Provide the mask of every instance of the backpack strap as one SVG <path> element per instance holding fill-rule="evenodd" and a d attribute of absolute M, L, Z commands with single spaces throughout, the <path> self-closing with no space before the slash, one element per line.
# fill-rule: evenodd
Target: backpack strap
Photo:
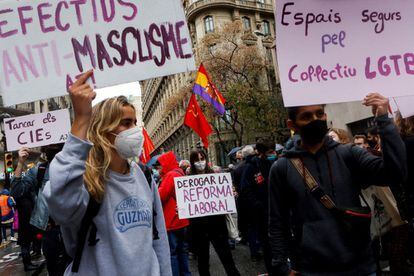
<path fill-rule="evenodd" d="M 332 210 L 336 209 L 336 205 L 335 204 L 329 195 L 327 195 L 319 185 L 316 180 L 305 166 L 302 160 L 298 158 L 291 158 L 290 161 L 293 164 L 297 171 L 302 177 L 304 181 L 305 186 L 309 189 L 310 193 L 326 208 L 330 210 Z"/>
<path fill-rule="evenodd" d="M 79 269 L 81 259 L 88 231 L 90 228 L 88 243 L 89 246 L 95 246 L 100 239 L 96 239 L 97 228 L 94 222 L 93 223 L 93 218 L 98 214 L 101 204 L 97 202 L 94 198 L 90 197 L 87 208 L 86 212 L 82 220 L 80 228 L 78 232 L 78 238 L 76 248 L 76 252 L 73 261 L 72 268 L 72 272 L 77 273 Z"/>
<path fill-rule="evenodd" d="M 37 178 L 36 195 L 37 195 L 42 186 L 42 183 L 44 179 L 45 173 L 47 169 L 49 164 L 48 162 L 44 162 L 44 163 L 39 164 L 37 174 Z"/>
<path fill-rule="evenodd" d="M 151 190 L 152 188 L 152 176 L 151 172 L 148 167 L 144 165 L 141 163 L 138 164 L 142 172 L 143 172 L 148 184 L 150 188 Z"/>
<path fill-rule="evenodd" d="M 151 172 L 148 167 L 141 163 L 138 164 L 144 174 L 151 191 L 152 191 L 152 183 L 153 181 Z M 157 215 L 157 213 L 155 209 L 155 203 L 153 203 L 153 224 L 152 222 L 153 228 L 152 226 L 153 232 L 153 240 L 158 240 L 159 238 L 159 233 L 156 224 L 155 218 Z"/>

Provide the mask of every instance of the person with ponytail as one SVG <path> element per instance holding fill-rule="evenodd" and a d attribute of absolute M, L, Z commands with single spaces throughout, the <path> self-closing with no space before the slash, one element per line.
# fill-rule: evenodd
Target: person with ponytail
<path fill-rule="evenodd" d="M 103 101 L 92 108 L 92 100 L 97 96 L 87 81 L 94 72 L 88 71 L 81 76 L 69 89 L 74 111 L 74 119 L 71 131 L 62 151 L 55 158 L 50 166 L 50 180 L 43 191 L 52 217 L 61 227 L 66 248 L 69 254 L 74 260 L 66 270 L 65 275 L 104 275 L 171 275 L 169 248 L 161 204 L 157 188 L 148 179 L 137 164 L 128 160 L 141 154 L 143 143 L 142 129 L 136 126 L 136 114 L 133 105 L 123 96 L 111 98 Z M 84 225 L 91 225 L 85 231 Z"/>

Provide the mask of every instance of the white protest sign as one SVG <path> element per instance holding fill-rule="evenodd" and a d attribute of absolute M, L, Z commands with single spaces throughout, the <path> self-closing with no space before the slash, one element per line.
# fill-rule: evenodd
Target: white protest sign
<path fill-rule="evenodd" d="M 413 95 L 414 73 L 414 38 L 412 29 L 414 25 L 414 1 L 404 0 L 337 0 L 333 1 L 319 0 L 281 0 L 277 2 L 276 17 L 276 40 L 278 63 L 285 106 L 296 106 L 316 104 L 359 101 L 370 92 L 378 92 L 388 97 Z"/>
<path fill-rule="evenodd" d="M 231 174 L 227 173 L 222 173 L 220 174 L 214 174 L 196 175 L 176 178 L 174 179 L 179 219 L 225 214 L 237 213 L 236 208 L 233 191 Z"/>
<path fill-rule="evenodd" d="M 71 126 L 69 112 L 67 109 L 54 111 L 12 118 L 4 119 L 4 126 L 7 144 L 7 151 L 14 151 L 18 150 L 22 147 L 26 147 L 30 148 L 60 143 L 64 143 L 67 139 Z"/>
<path fill-rule="evenodd" d="M 390 110 L 389 110 L 393 118 L 394 117 L 395 119 L 396 114 L 399 110 L 398 106 L 395 100 L 395 98 L 390 98 L 389 101 L 389 106 Z"/>
<path fill-rule="evenodd" d="M 182 5 L 180 0 L 108 0 L 104 1 L 92 0 L 54 1 L 34 0 L 2 0 L 0 6 L 0 88 L 5 106 L 63 95 L 81 72 L 94 68 L 94 83 L 96 88 L 100 88 L 193 70 L 195 70 L 191 41 Z"/>
<path fill-rule="evenodd" d="M 391 107 L 393 112 L 399 110 L 403 118 L 407 118 L 413 116 L 414 116 L 414 96 L 408 96 L 404 97 L 399 97 L 391 99 L 390 100 Z"/>

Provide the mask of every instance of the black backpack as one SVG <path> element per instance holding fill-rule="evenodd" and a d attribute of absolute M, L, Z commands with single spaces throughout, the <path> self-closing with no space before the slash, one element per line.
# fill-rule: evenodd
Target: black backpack
<path fill-rule="evenodd" d="M 78 272 L 85 243 L 87 234 L 89 229 L 90 229 L 88 241 L 88 246 L 95 246 L 100 239 L 96 239 L 97 230 L 96 226 L 92 219 L 98 214 L 101 204 L 96 201 L 93 197 L 90 197 L 85 215 L 84 216 L 81 223 L 81 226 L 78 232 L 78 237 L 75 255 L 73 260 L 72 269 L 73 274 Z M 152 176 L 150 171 L 145 165 L 139 164 L 140 168 L 144 174 L 150 189 L 152 189 Z M 159 238 L 158 231 L 155 222 L 155 218 L 157 214 L 153 206 L 153 240 L 158 240 Z"/>

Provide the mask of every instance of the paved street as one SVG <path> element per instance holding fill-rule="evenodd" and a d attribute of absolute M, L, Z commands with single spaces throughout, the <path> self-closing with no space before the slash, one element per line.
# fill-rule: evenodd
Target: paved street
<path fill-rule="evenodd" d="M 25 275 L 42 276 L 46 276 L 47 274 L 44 263 L 44 257 L 33 259 L 33 263 L 40 265 L 39 269 L 40 270 L 28 273 L 24 272 L 22 260 L 19 256 L 20 252 L 20 248 L 14 242 L 10 242 L 7 246 L 0 249 L 0 276 L 14 276 Z"/>
<path fill-rule="evenodd" d="M 250 259 L 250 255 L 248 246 L 242 245 L 236 245 L 236 249 L 232 251 L 235 262 L 237 267 L 242 275 L 250 276 L 259 275 L 265 273 L 264 263 L 262 261 L 254 263 Z M 223 267 L 218 257 L 215 253 L 211 245 L 210 250 L 211 250 L 210 263 L 210 272 L 212 276 L 224 276 L 226 275 Z M 197 271 L 197 263 L 195 260 L 191 260 L 190 265 L 191 274 L 195 276 L 199 275 Z"/>
<path fill-rule="evenodd" d="M 43 276 L 47 275 L 46 269 L 44 265 L 37 271 L 29 273 L 24 273 L 21 257 L 19 257 L 20 249 L 15 243 L 9 243 L 6 248 L 0 248 L 0 276 L 6 276 L 35 275 Z M 264 273 L 264 266 L 262 262 L 254 263 L 250 261 L 250 256 L 248 247 L 244 245 L 237 245 L 235 250 L 233 250 L 233 254 L 236 264 L 242 275 L 251 276 L 255 276 Z M 212 247 L 211 248 L 210 270 L 212 276 L 224 276 L 226 275 L 220 262 Z M 190 260 L 190 269 L 193 275 L 195 276 L 199 275 L 197 271 L 197 264 L 196 260 Z M 42 258 L 32 261 L 37 264 L 41 264 L 45 259 Z"/>

